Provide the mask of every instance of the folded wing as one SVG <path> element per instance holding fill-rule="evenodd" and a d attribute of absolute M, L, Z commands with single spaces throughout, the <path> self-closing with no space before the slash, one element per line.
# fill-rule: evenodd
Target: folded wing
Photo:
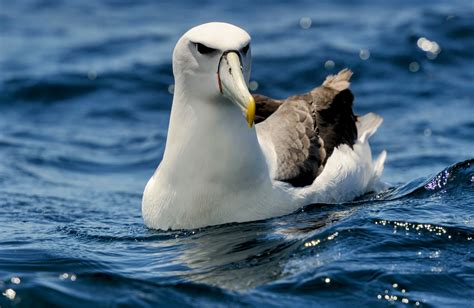
<path fill-rule="evenodd" d="M 341 144 L 353 145 L 357 137 L 356 117 L 352 110 L 353 96 L 349 88 L 349 80 L 352 75 L 350 70 L 344 69 L 336 75 L 327 77 L 322 85 L 305 94 L 292 96 L 284 100 L 276 100 L 260 95 L 254 95 L 257 104 L 256 115 L 258 134 L 269 140 L 273 146 L 275 159 L 275 166 L 274 179 L 286 182 L 298 187 L 310 185 L 322 171 L 327 160 L 335 148 Z"/>

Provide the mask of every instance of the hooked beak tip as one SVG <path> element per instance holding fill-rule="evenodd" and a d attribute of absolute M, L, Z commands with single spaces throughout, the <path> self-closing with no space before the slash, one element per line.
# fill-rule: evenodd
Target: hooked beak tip
<path fill-rule="evenodd" d="M 256 109 L 256 105 L 255 100 L 252 95 L 251 97 L 250 95 L 249 103 L 247 107 L 246 119 L 248 124 L 248 127 L 251 128 L 253 127 Z"/>

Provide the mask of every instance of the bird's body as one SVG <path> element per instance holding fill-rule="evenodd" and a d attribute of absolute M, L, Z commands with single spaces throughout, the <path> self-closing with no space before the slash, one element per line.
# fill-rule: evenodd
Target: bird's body
<path fill-rule="evenodd" d="M 254 100 L 244 88 L 250 72 L 250 51 L 247 52 L 250 38 L 243 30 L 228 24 L 212 23 L 196 27 L 183 36 L 175 49 L 173 60 L 175 87 L 169 130 L 164 156 L 158 168 L 146 186 L 142 204 L 143 216 L 147 227 L 163 229 L 187 229 L 225 223 L 250 221 L 288 214 L 309 203 L 337 203 L 351 200 L 369 191 L 376 190 L 380 184 L 379 178 L 383 169 L 384 153 L 373 163 L 368 139 L 382 122 L 381 118 L 373 114 L 356 118 L 352 112 L 352 95 L 348 89 L 351 72 L 346 70 L 335 76 L 329 77 L 322 86 L 305 95 L 279 100 L 256 96 L 257 124 L 254 129 L 248 127 L 253 121 L 252 104 Z M 247 111 L 247 123 L 241 117 L 242 111 Z M 209 35 L 209 31 L 214 31 L 215 36 Z M 243 70 L 238 72 L 239 62 Z"/>

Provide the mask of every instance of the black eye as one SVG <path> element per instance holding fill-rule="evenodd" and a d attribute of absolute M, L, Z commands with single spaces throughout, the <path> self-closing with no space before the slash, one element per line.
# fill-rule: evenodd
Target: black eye
<path fill-rule="evenodd" d="M 217 50 L 212 48 L 211 48 L 204 45 L 200 43 L 196 43 L 196 47 L 198 52 L 202 54 L 209 54 Z"/>
<path fill-rule="evenodd" d="M 242 48 L 243 53 L 246 54 L 248 51 L 250 47 L 250 44 L 248 44 Z"/>

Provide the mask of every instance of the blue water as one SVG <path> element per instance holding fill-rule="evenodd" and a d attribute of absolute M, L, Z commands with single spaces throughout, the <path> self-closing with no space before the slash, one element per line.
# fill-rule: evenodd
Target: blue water
<path fill-rule="evenodd" d="M 64 306 L 169 305 L 333 306 L 344 305 L 384 306 L 473 306 L 474 294 L 474 8 L 472 0 L 432 1 L 276 1 L 174 1 L 166 3 L 147 1 L 0 1 L 0 307 L 60 304 Z M 311 205 L 288 216 L 254 222 L 217 226 L 191 231 L 158 232 L 144 227 L 140 210 L 142 189 L 162 157 L 172 96 L 171 53 L 176 41 L 190 26 L 213 20 L 227 21 L 244 27 L 253 37 L 253 80 L 258 83 L 257 92 L 279 98 L 310 90 L 328 75 L 348 66 L 355 72 L 352 86 L 355 96 L 355 111 L 361 114 L 371 111 L 381 114 L 386 120 L 372 140 L 373 152 L 389 151 L 383 179 L 393 186 L 388 191 L 342 205 Z M 428 45 L 418 44 L 420 38 L 428 39 Z"/>

